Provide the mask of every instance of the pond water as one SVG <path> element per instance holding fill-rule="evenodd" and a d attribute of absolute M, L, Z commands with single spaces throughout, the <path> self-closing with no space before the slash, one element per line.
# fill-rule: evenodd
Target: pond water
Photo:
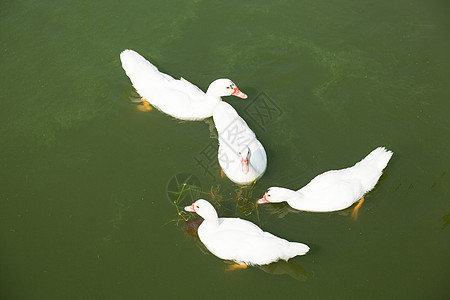
<path fill-rule="evenodd" d="M 1 77 L 0 102 L 0 256 L 0 294 L 2 299 L 267 299 L 278 297 L 285 299 L 444 299 L 449 297 L 450 204 L 449 200 L 450 94 L 450 34 L 449 4 L 444 1 L 243 1 L 47 1 L 9 1 L 0 5 Z M 175 77 L 183 76 L 204 90 L 215 78 L 230 77 L 249 98 L 224 97 L 248 123 L 264 146 L 268 157 L 267 172 L 255 185 L 242 188 L 221 177 L 217 165 L 217 141 L 211 120 L 188 122 L 178 121 L 156 110 L 141 113 L 134 102 L 135 93 L 120 64 L 119 53 L 127 48 L 136 50 L 163 71 Z M 226 264 L 208 252 L 194 236 L 195 228 L 178 217 L 178 210 L 200 196 L 214 203 L 221 216 L 246 218 L 278 236 L 310 245 L 310 253 L 282 263 L 230 272 L 225 271 Z M 349 210 L 333 213 L 296 212 L 284 204 L 257 207 L 252 205 L 270 185 L 299 189 L 320 172 L 351 166 L 380 145 L 395 152 L 376 188 L 368 194 L 355 222 Z M 181 183 L 186 181 L 193 186 L 178 198 Z"/>

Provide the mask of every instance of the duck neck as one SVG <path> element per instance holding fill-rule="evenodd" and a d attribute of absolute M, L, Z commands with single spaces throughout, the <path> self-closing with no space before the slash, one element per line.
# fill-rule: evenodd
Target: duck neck
<path fill-rule="evenodd" d="M 214 214 L 211 213 L 211 214 L 206 217 L 208 218 L 204 218 L 204 220 L 198 229 L 198 234 L 200 237 L 205 235 L 206 234 L 216 232 L 219 226 L 219 220 L 216 212 L 214 210 Z"/>
<path fill-rule="evenodd" d="M 302 193 L 300 191 L 296 191 L 284 188 L 282 188 L 283 190 L 284 201 L 285 201 L 292 207 L 298 209 L 302 209 L 299 207 L 305 206 L 306 203 Z"/>
<path fill-rule="evenodd" d="M 219 91 L 218 90 L 214 84 L 211 84 L 208 88 L 206 93 L 206 97 L 209 99 L 215 100 L 217 101 L 221 101 L 221 92 Z"/>
<path fill-rule="evenodd" d="M 248 166 L 249 164 L 249 172 L 247 173 L 248 177 L 254 178 L 252 177 L 258 176 L 258 173 L 250 161 L 249 160 Z"/>
<path fill-rule="evenodd" d="M 292 191 L 292 197 L 288 198 L 286 201 L 290 206 L 298 210 L 307 211 L 323 211 L 317 206 L 320 205 L 321 201 L 317 201 L 317 199 L 310 199 L 312 198 L 306 196 L 301 190 L 297 191 Z"/>

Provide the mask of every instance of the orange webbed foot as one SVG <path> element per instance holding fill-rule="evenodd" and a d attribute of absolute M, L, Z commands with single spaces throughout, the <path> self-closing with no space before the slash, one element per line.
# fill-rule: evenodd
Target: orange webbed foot
<path fill-rule="evenodd" d="M 352 218 L 355 220 L 357 220 L 359 212 L 359 209 L 362 205 L 364 201 L 364 197 L 360 199 L 358 204 L 357 204 L 353 210 L 352 214 Z"/>
<path fill-rule="evenodd" d="M 140 111 L 147 112 L 152 110 L 152 108 L 148 101 L 144 98 L 141 98 L 141 99 L 143 106 L 138 106 L 138 108 Z"/>
<path fill-rule="evenodd" d="M 245 264 L 235 264 L 227 266 L 226 271 L 231 271 L 241 269 L 245 269 L 247 268 L 247 264 L 243 263 Z"/>

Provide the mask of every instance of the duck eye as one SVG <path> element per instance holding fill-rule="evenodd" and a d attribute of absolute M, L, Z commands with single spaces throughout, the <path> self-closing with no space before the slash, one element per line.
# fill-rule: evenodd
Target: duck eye
<path fill-rule="evenodd" d="M 197 204 L 196 208 L 198 209 L 199 207 Z"/>
<path fill-rule="evenodd" d="M 232 87 L 227 86 L 226 89 L 230 89 Z"/>

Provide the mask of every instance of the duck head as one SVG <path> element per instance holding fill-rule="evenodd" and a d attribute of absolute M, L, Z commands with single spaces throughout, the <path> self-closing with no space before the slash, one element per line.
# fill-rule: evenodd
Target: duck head
<path fill-rule="evenodd" d="M 218 218 L 217 212 L 216 211 L 214 207 L 207 201 L 203 199 L 199 199 L 191 205 L 190 206 L 186 206 L 184 209 L 189 212 L 194 212 L 198 214 L 201 217 L 206 220 L 213 220 Z"/>
<path fill-rule="evenodd" d="M 296 192 L 289 189 L 278 187 L 272 187 L 268 189 L 267 189 L 265 193 L 262 198 L 257 201 L 256 204 L 275 203 L 279 203 L 290 200 L 290 199 L 298 197 L 298 195 Z"/>
<path fill-rule="evenodd" d="M 206 94 L 209 95 L 219 97 L 232 95 L 240 98 L 245 99 L 247 98 L 247 95 L 241 92 L 236 85 L 236 84 L 229 79 L 218 79 L 214 81 L 209 85 L 209 86 Z"/>

